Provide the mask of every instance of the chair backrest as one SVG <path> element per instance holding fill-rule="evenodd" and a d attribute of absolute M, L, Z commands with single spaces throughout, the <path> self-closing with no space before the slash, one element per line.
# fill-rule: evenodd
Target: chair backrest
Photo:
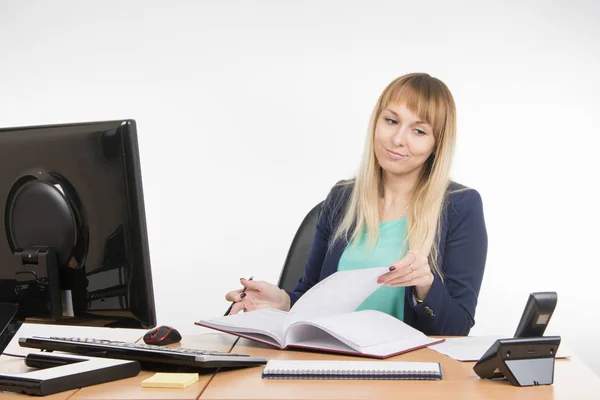
<path fill-rule="evenodd" d="M 303 274 L 306 266 L 310 249 L 316 229 L 316 224 L 324 201 L 322 201 L 312 208 L 305 217 L 299 227 L 294 237 L 289 250 L 279 279 L 278 286 L 283 289 L 292 291 L 295 287 L 298 280 Z"/>

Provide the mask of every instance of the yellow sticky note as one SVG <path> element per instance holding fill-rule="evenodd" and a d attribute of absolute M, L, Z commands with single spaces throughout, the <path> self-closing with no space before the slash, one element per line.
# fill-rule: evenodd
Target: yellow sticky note
<path fill-rule="evenodd" d="M 198 373 L 157 373 L 149 378 L 148 378 L 141 382 L 142 387 L 153 388 L 184 388 L 198 381 L 199 376 Z"/>

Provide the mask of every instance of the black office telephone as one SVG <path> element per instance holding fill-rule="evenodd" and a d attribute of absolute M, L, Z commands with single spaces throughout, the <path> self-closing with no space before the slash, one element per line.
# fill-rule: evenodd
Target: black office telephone
<path fill-rule="evenodd" d="M 557 303 L 557 294 L 553 292 L 537 292 L 530 295 L 514 336 L 515 338 L 499 339 L 490 347 L 474 366 L 474 371 L 483 379 L 505 379 L 515 386 L 527 386 L 548 385 L 553 383 L 555 356 L 561 341 L 561 336 L 543 336 Z"/>

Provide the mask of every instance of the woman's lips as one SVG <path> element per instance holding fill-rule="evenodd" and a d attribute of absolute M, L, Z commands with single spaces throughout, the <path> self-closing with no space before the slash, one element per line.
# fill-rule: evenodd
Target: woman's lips
<path fill-rule="evenodd" d="M 396 153 L 392 151 L 386 149 L 387 152 L 389 156 L 393 159 L 398 159 L 398 160 L 407 158 L 408 156 L 402 154 Z"/>

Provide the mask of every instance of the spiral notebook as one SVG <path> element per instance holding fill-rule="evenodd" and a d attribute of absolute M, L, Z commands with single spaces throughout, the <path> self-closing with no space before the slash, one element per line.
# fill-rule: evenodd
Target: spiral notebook
<path fill-rule="evenodd" d="M 300 361 L 286 360 L 269 360 L 262 373 L 262 379 L 340 379 L 407 380 L 442 380 L 441 364 L 430 362 L 351 361 L 304 360 Z"/>

